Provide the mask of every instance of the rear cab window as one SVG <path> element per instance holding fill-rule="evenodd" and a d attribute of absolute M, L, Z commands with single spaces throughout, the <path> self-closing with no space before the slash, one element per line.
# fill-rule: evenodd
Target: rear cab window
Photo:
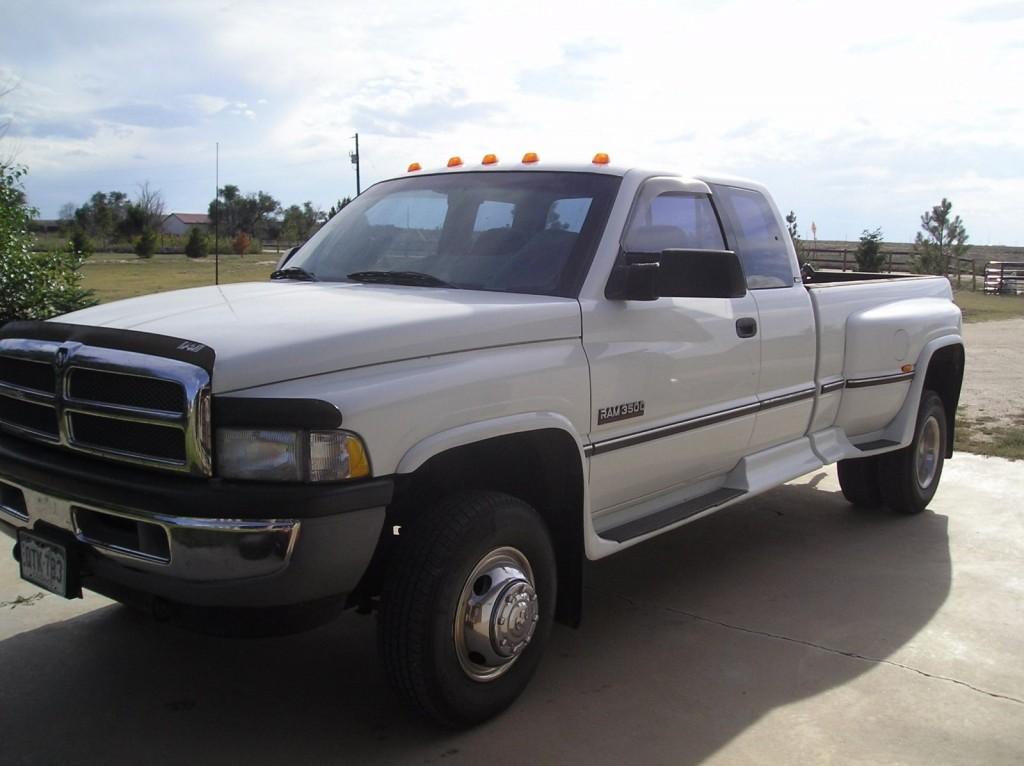
<path fill-rule="evenodd" d="M 759 191 L 736 187 L 715 184 L 711 186 L 719 210 L 728 223 L 732 234 L 732 248 L 737 254 L 742 264 L 749 289 L 759 289 L 793 287 L 795 283 L 792 261 L 786 243 L 787 233 L 781 228 L 768 200 Z"/>

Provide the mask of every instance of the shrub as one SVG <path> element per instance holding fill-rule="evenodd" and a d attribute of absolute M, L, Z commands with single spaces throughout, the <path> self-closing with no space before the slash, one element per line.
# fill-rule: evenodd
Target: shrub
<path fill-rule="evenodd" d="M 879 227 L 872 231 L 863 230 L 855 254 L 858 272 L 879 272 L 884 265 L 885 257 L 881 250 L 881 246 L 883 239 L 882 231 Z"/>
<path fill-rule="evenodd" d="M 39 253 L 32 252 L 33 239 L 29 231 L 29 223 L 35 211 L 26 204 L 20 181 L 26 171 L 21 167 L 0 163 L 0 326 L 8 321 L 22 319 L 45 319 L 94 304 L 91 293 L 80 286 L 81 276 L 79 270 L 86 256 L 68 250 Z"/>
<path fill-rule="evenodd" d="M 944 197 L 940 203 L 921 216 L 921 227 L 924 233 L 919 231 L 916 236 L 911 264 L 912 269 L 915 273 L 946 275 L 950 272 L 950 261 L 955 258 L 963 258 L 968 250 L 967 241 L 969 236 L 959 215 L 952 217 L 952 203 Z"/>
<path fill-rule="evenodd" d="M 70 244 L 71 251 L 87 257 L 93 254 L 94 250 L 92 243 L 86 235 L 81 229 L 77 229 L 73 232 Z"/>
<path fill-rule="evenodd" d="M 135 254 L 140 258 L 147 259 L 152 257 L 156 251 L 157 239 L 156 234 L 150 229 L 145 229 L 135 242 L 134 247 Z"/>
<path fill-rule="evenodd" d="M 232 248 L 235 253 L 241 256 L 248 252 L 252 244 L 252 239 L 249 234 L 243 231 L 238 233 L 232 241 Z"/>
<path fill-rule="evenodd" d="M 206 257 L 208 253 L 208 249 L 206 239 L 197 226 L 191 230 L 188 241 L 185 246 L 185 254 L 190 258 L 196 259 Z"/>

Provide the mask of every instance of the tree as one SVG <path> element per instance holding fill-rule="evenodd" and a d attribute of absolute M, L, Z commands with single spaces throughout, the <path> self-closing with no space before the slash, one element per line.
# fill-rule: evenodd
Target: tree
<path fill-rule="evenodd" d="M 921 216 L 921 227 L 923 231 L 917 233 L 913 248 L 914 252 L 911 261 L 911 269 L 917 273 L 936 274 L 946 276 L 949 272 L 951 259 L 964 257 L 968 250 L 967 242 L 968 235 L 959 215 L 951 219 L 952 203 L 945 198 L 938 204 Z"/>
<path fill-rule="evenodd" d="M 327 215 L 327 220 L 331 219 L 352 201 L 351 197 L 347 196 L 338 200 L 336 204 L 331 206 Z"/>
<path fill-rule="evenodd" d="M 313 206 L 312 201 L 306 201 L 302 206 L 294 205 L 289 206 L 284 212 L 282 226 L 282 238 L 293 241 L 303 241 L 309 238 L 318 226 L 323 223 L 326 218 L 325 214 Z"/>
<path fill-rule="evenodd" d="M 242 195 L 236 185 L 226 185 L 220 189 L 220 199 L 211 200 L 208 210 L 210 218 L 229 236 L 244 232 L 266 236 L 267 228 L 272 216 L 280 210 L 280 203 L 269 194 L 261 190 L 254 193 Z"/>
<path fill-rule="evenodd" d="M 136 241 L 134 247 L 135 254 L 140 258 L 146 259 L 150 258 L 155 254 L 157 241 L 157 237 L 153 230 L 149 229 L 144 229 Z"/>
<path fill-rule="evenodd" d="M 858 271 L 865 272 L 880 272 L 885 262 L 885 257 L 880 250 L 883 239 L 881 227 L 871 231 L 864 229 L 861 235 L 855 255 Z"/>
<path fill-rule="evenodd" d="M 70 250 L 36 253 L 32 252 L 33 239 L 29 231 L 29 222 L 37 212 L 26 204 L 22 182 L 26 169 L 9 162 L 0 161 L 0 324 L 17 319 L 43 319 L 96 304 L 91 292 L 82 288 L 80 268 L 86 256 Z"/>
<path fill-rule="evenodd" d="M 803 246 L 803 242 L 799 234 L 797 224 L 797 218 L 795 212 L 791 210 L 785 219 L 788 225 L 787 228 L 797 254 L 798 259 L 801 264 L 805 262 Z"/>
<path fill-rule="evenodd" d="M 195 259 L 199 258 L 206 257 L 208 253 L 206 239 L 198 227 L 193 227 L 190 232 L 188 242 L 186 243 L 185 250 L 187 257 Z"/>
<path fill-rule="evenodd" d="M 91 237 L 100 239 L 105 243 L 109 242 L 115 235 L 123 233 L 129 214 L 129 199 L 126 193 L 115 191 L 106 193 L 98 191 L 91 196 L 89 201 L 75 211 L 74 218 L 76 225 Z"/>

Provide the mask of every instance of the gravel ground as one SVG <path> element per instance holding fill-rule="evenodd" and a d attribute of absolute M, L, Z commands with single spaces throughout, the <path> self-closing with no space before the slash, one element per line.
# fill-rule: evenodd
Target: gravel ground
<path fill-rule="evenodd" d="M 983 322 L 965 325 L 963 332 L 967 356 L 965 378 L 960 402 L 959 415 L 974 420 L 984 416 L 1001 420 L 1024 414 L 1024 318 L 1004 321 Z"/>

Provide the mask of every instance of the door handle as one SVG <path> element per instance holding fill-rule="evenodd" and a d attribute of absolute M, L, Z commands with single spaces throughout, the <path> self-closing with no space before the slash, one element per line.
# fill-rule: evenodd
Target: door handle
<path fill-rule="evenodd" d="M 743 318 L 737 319 L 735 324 L 738 337 L 743 338 L 747 338 L 754 337 L 757 332 L 757 323 L 754 318 L 747 317 Z"/>

